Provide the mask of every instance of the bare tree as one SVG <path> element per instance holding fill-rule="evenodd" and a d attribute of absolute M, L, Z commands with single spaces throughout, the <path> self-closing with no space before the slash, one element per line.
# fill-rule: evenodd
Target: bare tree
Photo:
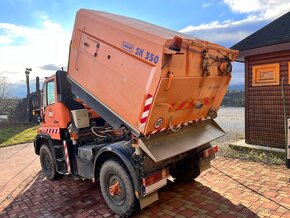
<path fill-rule="evenodd" d="M 0 77 L 0 115 L 7 111 L 7 110 L 10 106 L 10 101 L 8 99 L 9 92 L 8 87 L 8 83 L 6 78 L 4 77 Z"/>

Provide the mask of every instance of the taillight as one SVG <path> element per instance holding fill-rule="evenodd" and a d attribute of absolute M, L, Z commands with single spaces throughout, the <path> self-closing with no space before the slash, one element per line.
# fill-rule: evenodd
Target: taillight
<path fill-rule="evenodd" d="M 219 147 L 216 145 L 212 147 L 203 151 L 201 156 L 202 158 L 206 158 L 218 152 L 219 151 Z"/>
<path fill-rule="evenodd" d="M 169 49 L 175 51 L 180 52 L 182 44 L 182 38 L 178 36 L 174 36 L 174 37 L 170 46 L 169 45 Z"/>
<path fill-rule="evenodd" d="M 163 179 L 168 178 L 169 174 L 169 171 L 167 167 L 166 169 L 164 169 L 160 171 L 156 172 L 145 178 L 143 178 L 143 186 L 149 186 Z"/>

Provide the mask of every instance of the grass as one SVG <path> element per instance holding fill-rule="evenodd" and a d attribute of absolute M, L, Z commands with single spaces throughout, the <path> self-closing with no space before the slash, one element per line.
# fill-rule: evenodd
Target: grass
<path fill-rule="evenodd" d="M 31 126 L 21 126 L 9 127 L 5 127 L 0 129 L 0 147 L 3 147 L 21 143 L 30 142 L 34 140 L 36 135 L 36 133 L 38 126 L 33 126 L 29 125 Z"/>
<path fill-rule="evenodd" d="M 218 155 L 232 158 L 248 160 L 257 162 L 261 162 L 267 164 L 280 165 L 285 164 L 285 153 L 280 153 L 268 151 L 256 150 L 248 148 L 231 148 L 227 145 L 223 145 L 225 146 L 220 146 L 220 151 Z M 29 126 L 25 126 L 5 127 L 0 129 L 0 147 L 3 147 L 21 143 L 30 142 L 35 139 L 36 133 L 38 126 Z M 241 140 L 243 137 L 241 135 Z"/>
<path fill-rule="evenodd" d="M 255 162 L 259 162 L 267 164 L 276 165 L 281 165 L 285 164 L 285 154 L 283 153 L 267 151 L 257 150 L 249 148 L 231 148 L 227 146 L 223 146 L 225 147 L 221 147 L 219 155 L 226 157 L 253 161 Z"/>

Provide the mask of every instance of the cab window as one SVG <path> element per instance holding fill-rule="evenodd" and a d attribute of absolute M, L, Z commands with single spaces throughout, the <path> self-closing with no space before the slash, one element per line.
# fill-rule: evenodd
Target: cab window
<path fill-rule="evenodd" d="M 47 104 L 46 99 L 46 83 L 44 83 L 43 86 L 42 100 L 42 101 L 44 108 Z"/>
<path fill-rule="evenodd" d="M 54 86 L 54 80 L 50 81 L 47 83 L 47 105 L 53 104 L 55 103 L 55 99 Z"/>

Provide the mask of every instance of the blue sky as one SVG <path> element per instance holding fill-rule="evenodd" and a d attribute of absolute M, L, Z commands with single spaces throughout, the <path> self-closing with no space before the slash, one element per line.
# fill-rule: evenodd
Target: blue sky
<path fill-rule="evenodd" d="M 125 0 L 113 0 L 107 1 L 85 0 L 0 0 L 0 76 L 7 77 L 11 83 L 20 83 L 24 81 L 24 73 L 25 67 L 32 67 L 33 71 L 31 75 L 32 78 L 39 74 L 42 77 L 53 74 L 55 69 L 62 66 L 67 67 L 68 48 L 76 12 L 81 8 L 86 8 L 124 15 L 146 21 L 152 23 L 220 44 L 224 46 L 229 47 L 290 10 L 290 4 L 289 0 L 197 0 L 145 0 L 141 1 Z M 235 64 L 232 84 L 243 84 L 243 66 L 240 64 Z"/>
<path fill-rule="evenodd" d="M 192 1 L 188 0 L 147 0 L 143 1 L 123 0 L 98 1 L 88 0 L 77 1 L 71 0 L 18 0 L 1 0 L 1 7 L 0 11 L 1 15 L 1 22 L 13 23 L 19 25 L 35 26 L 37 22 L 37 13 L 43 13 L 66 28 L 71 30 L 76 11 L 80 8 L 87 8 L 115 13 L 143 20 L 173 29 L 178 30 L 190 25 L 198 25 L 202 23 L 208 23 L 216 19 L 216 17 L 223 17 L 224 20 L 232 19 L 232 15 L 224 13 L 226 5 L 221 2 L 215 1 L 208 1 L 196 0 Z M 236 15 L 236 19 L 241 19 L 243 15 Z"/>

